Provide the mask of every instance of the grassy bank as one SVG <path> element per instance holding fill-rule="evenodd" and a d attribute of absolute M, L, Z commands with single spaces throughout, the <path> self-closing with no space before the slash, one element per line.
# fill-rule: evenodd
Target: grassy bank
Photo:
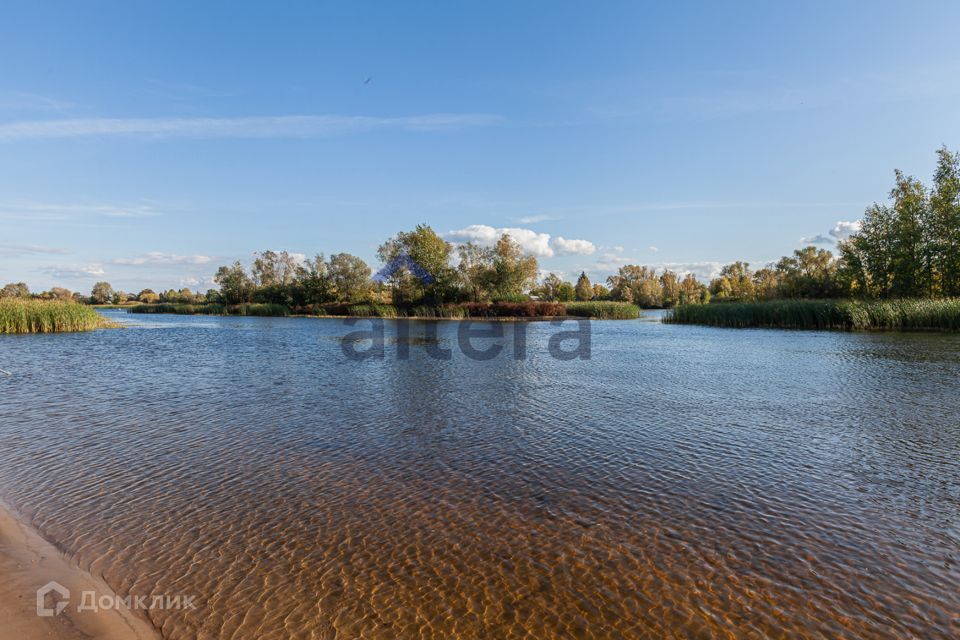
<path fill-rule="evenodd" d="M 936 300 L 914 299 L 884 300 L 781 300 L 751 303 L 729 303 L 681 306 L 666 314 L 664 322 L 740 328 L 758 327 L 766 328 L 854 330 L 960 330 L 960 298 Z"/>
<path fill-rule="evenodd" d="M 143 304 L 128 308 L 131 313 L 144 313 L 271 316 L 303 315 L 343 317 L 422 318 L 452 319 L 481 318 L 521 319 L 546 318 L 565 316 L 588 317 L 602 319 L 637 319 L 640 314 L 639 308 L 631 304 L 616 302 L 595 302 L 561 303 L 528 301 L 530 302 L 463 303 L 432 306 L 398 306 L 383 304 L 332 304 L 292 310 L 284 305 L 266 304 L 250 304 L 226 306 L 217 304 Z"/>
<path fill-rule="evenodd" d="M 17 334 L 88 331 L 113 325 L 90 307 L 71 302 L 9 299 L 2 299 L 0 303 L 0 334 Z"/>

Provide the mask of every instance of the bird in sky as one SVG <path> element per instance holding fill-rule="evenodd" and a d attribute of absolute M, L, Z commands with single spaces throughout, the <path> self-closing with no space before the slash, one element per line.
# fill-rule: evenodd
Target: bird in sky
<path fill-rule="evenodd" d="M 372 76 L 368 76 L 364 82 L 364 85 L 370 84 L 370 83 L 373 79 L 373 77 Z"/>

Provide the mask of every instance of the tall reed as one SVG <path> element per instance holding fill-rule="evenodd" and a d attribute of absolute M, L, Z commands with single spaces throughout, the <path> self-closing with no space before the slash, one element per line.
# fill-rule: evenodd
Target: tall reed
<path fill-rule="evenodd" d="M 780 300 L 750 303 L 717 303 L 706 305 L 686 305 L 678 307 L 665 315 L 664 322 L 740 328 L 758 327 L 763 328 L 860 330 L 960 330 L 960 299 L 946 299 L 844 300 Z"/>
<path fill-rule="evenodd" d="M 87 331 L 114 325 L 90 307 L 70 302 L 15 299 L 1 299 L 0 304 L 0 334 L 16 334 Z"/>
<path fill-rule="evenodd" d="M 600 319 L 636 319 L 640 317 L 641 311 L 639 307 L 628 302 L 604 301 L 583 301 L 579 302 L 563 302 L 567 315 Z"/>

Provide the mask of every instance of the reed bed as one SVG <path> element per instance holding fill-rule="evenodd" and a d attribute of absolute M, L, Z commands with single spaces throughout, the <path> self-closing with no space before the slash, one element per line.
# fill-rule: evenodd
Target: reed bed
<path fill-rule="evenodd" d="M 128 308 L 131 313 L 190 314 L 268 316 L 306 315 L 344 317 L 413 318 L 461 319 L 472 318 L 546 318 L 568 316 L 587 317 L 601 319 L 637 319 L 641 313 L 638 306 L 621 302 L 574 302 L 564 303 L 533 301 L 520 302 L 500 301 L 490 303 L 480 302 L 453 303 L 440 305 L 421 305 L 409 306 L 361 303 L 357 304 L 339 303 L 293 309 L 279 304 L 249 304 L 225 306 L 218 304 L 173 304 L 165 303 L 143 304 Z"/>
<path fill-rule="evenodd" d="M 669 323 L 696 324 L 718 327 L 847 330 L 960 330 L 960 298 L 946 299 L 845 300 L 783 300 L 749 303 L 724 303 L 704 305 L 685 305 L 668 312 L 663 321 Z"/>
<path fill-rule="evenodd" d="M 564 303 L 567 315 L 600 319 L 636 319 L 640 317 L 641 311 L 639 307 L 631 303 L 611 301 L 583 301 L 581 302 L 568 302 Z"/>
<path fill-rule="evenodd" d="M 19 334 L 88 331 L 115 325 L 96 312 L 93 308 L 72 302 L 11 299 L 2 299 L 0 303 L 0 334 Z"/>

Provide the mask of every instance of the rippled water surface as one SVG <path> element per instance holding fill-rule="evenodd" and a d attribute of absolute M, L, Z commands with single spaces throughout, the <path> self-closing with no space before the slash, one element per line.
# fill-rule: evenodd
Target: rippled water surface
<path fill-rule="evenodd" d="M 197 611 L 150 611 L 150 620 L 169 638 L 369 638 L 896 637 L 956 637 L 960 626 L 960 336 L 935 334 L 863 334 L 725 330 L 632 321 L 593 323 L 591 360 L 559 361 L 547 355 L 547 341 L 557 327 L 528 323 L 527 359 L 470 360 L 457 350 L 448 361 L 427 358 L 426 346 L 455 346 L 458 322 L 438 323 L 438 341 L 411 339 L 409 360 L 396 358 L 397 340 L 387 341 L 385 358 L 356 362 L 343 357 L 342 337 L 355 329 L 335 320 L 155 316 L 129 328 L 71 335 L 0 336 L 0 366 L 15 374 L 0 381 L 0 495 L 81 565 L 102 576 L 121 594 L 196 594 Z"/>

